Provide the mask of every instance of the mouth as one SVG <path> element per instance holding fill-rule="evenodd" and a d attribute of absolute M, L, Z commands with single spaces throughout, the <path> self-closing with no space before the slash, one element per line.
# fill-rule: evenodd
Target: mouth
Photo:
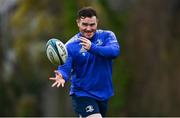
<path fill-rule="evenodd" d="M 85 32 L 84 34 L 89 37 L 93 35 L 95 33 L 93 32 Z"/>

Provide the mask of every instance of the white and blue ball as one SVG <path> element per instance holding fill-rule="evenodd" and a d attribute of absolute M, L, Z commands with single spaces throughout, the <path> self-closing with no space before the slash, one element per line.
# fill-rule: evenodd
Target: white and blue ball
<path fill-rule="evenodd" d="M 51 40 L 50 38 L 46 44 L 46 52 L 47 56 L 51 63 L 55 64 L 56 65 L 61 65 L 65 63 L 67 58 L 68 54 L 66 47 L 60 40 L 53 38 Z"/>

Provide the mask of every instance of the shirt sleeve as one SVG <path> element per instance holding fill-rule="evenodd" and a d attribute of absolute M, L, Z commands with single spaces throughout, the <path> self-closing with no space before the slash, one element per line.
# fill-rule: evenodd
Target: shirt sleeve
<path fill-rule="evenodd" d="M 110 32 L 107 36 L 105 40 L 106 42 L 104 46 L 95 45 L 93 42 L 91 45 L 91 47 L 89 51 L 90 52 L 97 55 L 102 56 L 106 58 L 113 58 L 117 57 L 120 53 L 120 47 L 115 35 L 113 32 Z"/>
<path fill-rule="evenodd" d="M 72 63 L 73 61 L 72 56 L 69 50 L 68 52 L 68 56 L 66 61 L 63 65 L 59 65 L 58 68 L 58 73 L 59 71 L 62 75 L 64 80 L 67 81 L 68 81 L 68 80 L 70 77 L 71 73 Z"/>

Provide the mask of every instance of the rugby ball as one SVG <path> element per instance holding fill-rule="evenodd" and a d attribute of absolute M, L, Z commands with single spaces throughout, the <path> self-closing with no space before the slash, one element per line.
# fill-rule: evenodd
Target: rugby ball
<path fill-rule="evenodd" d="M 66 47 L 60 40 L 53 38 L 51 40 L 50 38 L 46 44 L 46 53 L 48 58 L 51 63 L 57 65 L 61 65 L 65 63 L 67 58 L 68 54 Z"/>

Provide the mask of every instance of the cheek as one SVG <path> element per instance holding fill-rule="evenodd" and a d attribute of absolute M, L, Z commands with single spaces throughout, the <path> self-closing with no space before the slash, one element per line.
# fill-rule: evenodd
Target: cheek
<path fill-rule="evenodd" d="M 81 31 L 85 29 L 86 28 L 80 25 L 79 26 L 79 30 L 81 30 Z"/>
<path fill-rule="evenodd" d="M 97 29 L 97 25 L 96 25 L 91 28 L 95 30 Z"/>
<path fill-rule="evenodd" d="M 91 30 L 94 31 L 98 28 L 96 27 L 92 27 Z"/>

